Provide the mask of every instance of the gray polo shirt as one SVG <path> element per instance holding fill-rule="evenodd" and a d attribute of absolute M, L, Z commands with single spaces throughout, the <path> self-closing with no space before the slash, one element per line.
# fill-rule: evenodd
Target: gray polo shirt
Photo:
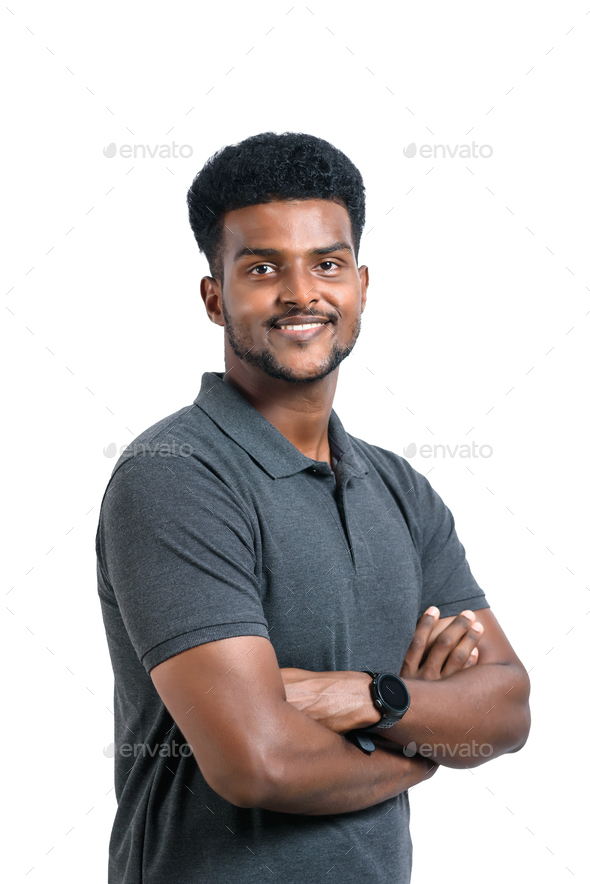
<path fill-rule="evenodd" d="M 110 842 L 109 884 L 256 884 L 267 879 L 284 884 L 298 884 L 335 879 L 341 884 L 408 884 L 412 860 L 408 792 L 364 810 L 345 814 L 309 816 L 235 807 L 208 787 L 182 734 L 158 696 L 148 672 L 175 654 L 204 643 L 242 635 L 265 636 L 272 642 L 280 666 L 315 670 L 369 670 L 399 672 L 419 616 L 434 603 L 443 617 L 490 606 L 471 573 L 450 512 L 426 479 L 399 455 L 347 434 L 333 409 L 329 419 L 329 437 L 335 470 L 304 455 L 216 372 L 205 372 L 195 402 L 167 417 L 137 437 L 115 464 L 102 504 L 96 540 L 98 589 L 115 680 L 115 786 L 118 805 Z"/>

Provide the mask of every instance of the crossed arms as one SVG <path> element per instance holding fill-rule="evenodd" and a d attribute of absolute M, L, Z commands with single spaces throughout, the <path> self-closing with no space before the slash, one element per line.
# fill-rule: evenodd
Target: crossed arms
<path fill-rule="evenodd" d="M 263 637 L 244 636 L 207 643 L 181 653 L 153 668 L 150 674 L 157 691 L 190 746 L 204 778 L 214 791 L 238 807 L 256 807 L 288 813 L 315 815 L 343 813 L 362 809 L 386 800 L 431 777 L 441 764 L 451 767 L 472 767 L 505 753 L 518 751 L 526 742 L 530 726 L 528 675 L 490 609 L 440 619 L 436 609 L 421 616 L 400 673 L 411 693 L 411 707 L 399 724 L 373 739 L 377 750 L 368 757 L 342 736 L 347 731 L 376 723 L 379 718 L 369 695 L 370 676 L 360 672 L 313 672 L 297 669 L 280 669 L 271 643 Z M 479 755 L 471 748 L 468 756 L 458 747 L 475 743 L 492 747 Z M 401 749 L 411 743 L 415 754 L 405 755 Z"/>

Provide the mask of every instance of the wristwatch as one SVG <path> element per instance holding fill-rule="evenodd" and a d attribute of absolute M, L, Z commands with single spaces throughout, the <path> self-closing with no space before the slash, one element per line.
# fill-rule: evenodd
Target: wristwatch
<path fill-rule="evenodd" d="M 381 720 L 376 724 L 363 730 L 369 733 L 374 733 L 384 729 L 388 729 L 395 725 L 404 715 L 410 707 L 410 696 L 407 687 L 401 678 L 391 673 L 378 674 L 368 670 L 363 671 L 372 676 L 370 687 L 371 695 L 375 706 L 382 714 Z"/>
<path fill-rule="evenodd" d="M 345 736 L 367 754 L 371 754 L 376 748 L 368 734 L 393 727 L 400 720 L 410 707 L 410 696 L 407 687 L 401 678 L 391 673 L 378 674 L 368 670 L 362 670 L 371 676 L 370 690 L 374 705 L 382 714 L 381 720 L 375 725 L 365 728 L 348 732 Z"/>

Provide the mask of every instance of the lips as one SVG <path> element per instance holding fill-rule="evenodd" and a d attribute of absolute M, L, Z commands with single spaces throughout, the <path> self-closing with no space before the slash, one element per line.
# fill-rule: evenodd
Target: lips
<path fill-rule="evenodd" d="M 288 317 L 275 323 L 273 327 L 276 328 L 281 328 L 290 325 L 305 325 L 319 323 L 326 324 L 330 321 L 323 317 L 308 316 L 310 317 Z"/>
<path fill-rule="evenodd" d="M 323 334 L 326 328 L 331 323 L 327 322 L 322 322 L 322 324 L 309 328 L 287 328 L 279 326 L 273 326 L 271 330 L 275 332 L 275 334 L 278 338 L 282 338 L 293 341 L 301 341 L 303 342 L 311 340 Z M 293 325 L 304 326 L 310 323 L 293 323 Z"/>

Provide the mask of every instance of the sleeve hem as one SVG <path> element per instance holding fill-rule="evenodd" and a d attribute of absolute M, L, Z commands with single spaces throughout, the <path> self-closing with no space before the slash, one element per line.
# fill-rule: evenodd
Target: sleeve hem
<path fill-rule="evenodd" d="M 477 610 L 490 607 L 484 594 L 477 594 L 458 599 L 451 601 L 446 601 L 440 604 L 435 601 L 431 603 L 435 605 L 439 608 L 441 618 L 451 616 L 455 616 L 465 610 Z"/>
<path fill-rule="evenodd" d="M 249 635 L 269 638 L 269 633 L 266 624 L 259 622 L 238 622 L 215 625 L 196 629 L 186 632 L 160 643 L 148 651 L 142 656 L 141 661 L 148 674 L 155 667 L 167 659 L 193 647 L 210 642 L 228 638 Z"/>

